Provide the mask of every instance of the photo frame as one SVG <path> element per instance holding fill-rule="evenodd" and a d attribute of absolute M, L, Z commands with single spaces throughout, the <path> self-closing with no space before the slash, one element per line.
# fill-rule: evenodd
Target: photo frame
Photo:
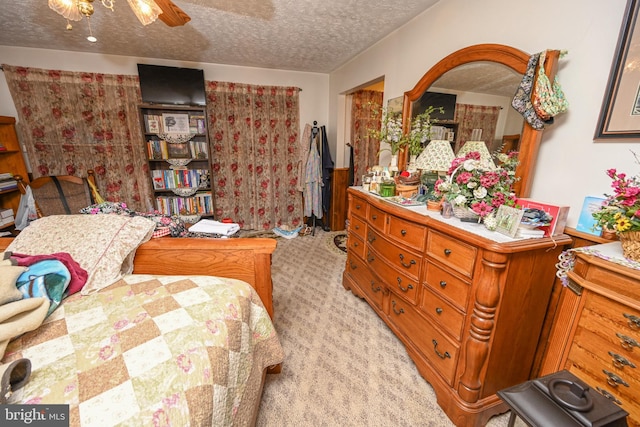
<path fill-rule="evenodd" d="M 511 237 L 515 236 L 520 225 L 523 215 L 523 210 L 504 205 L 501 205 L 498 209 L 496 215 L 497 224 L 496 231 Z"/>
<path fill-rule="evenodd" d="M 169 143 L 167 145 L 169 158 L 190 158 L 191 156 L 189 146 L 187 143 Z"/>
<path fill-rule="evenodd" d="M 616 48 L 613 62 L 608 81 L 594 138 L 597 141 L 605 141 L 615 139 L 640 139 L 640 68 L 627 66 L 631 63 L 640 61 L 640 25 L 637 25 L 638 12 L 640 0 L 628 0 Z"/>

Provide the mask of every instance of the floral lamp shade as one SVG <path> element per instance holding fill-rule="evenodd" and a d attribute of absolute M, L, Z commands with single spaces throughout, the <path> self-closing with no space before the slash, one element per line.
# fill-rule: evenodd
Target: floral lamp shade
<path fill-rule="evenodd" d="M 492 159 L 491 155 L 484 141 L 467 141 L 461 148 L 458 153 L 458 157 L 463 157 L 467 154 L 471 152 L 480 152 L 480 161 L 482 166 L 487 169 L 494 169 L 496 168 L 495 164 Z"/>
<path fill-rule="evenodd" d="M 455 155 L 449 140 L 432 140 L 429 143 L 416 160 L 416 168 L 419 169 L 429 171 L 447 171 L 450 167 Z"/>

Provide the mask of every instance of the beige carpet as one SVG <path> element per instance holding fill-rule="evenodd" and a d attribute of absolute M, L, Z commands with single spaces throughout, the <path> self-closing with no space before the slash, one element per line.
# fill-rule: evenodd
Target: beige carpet
<path fill-rule="evenodd" d="M 290 240 L 278 239 L 278 245 L 273 257 L 273 269 L 275 325 L 285 351 L 286 357 L 281 375 L 268 375 L 256 426 L 380 426 L 449 426 L 453 425 L 436 403 L 435 395 L 430 385 L 420 376 L 401 343 L 365 302 L 344 289 L 341 283 L 346 257 L 339 249 L 331 246 L 333 233 L 324 232 L 318 227 L 314 236 L 301 236 Z M 501 415 L 490 420 L 489 426 L 507 426 L 508 415 Z"/>

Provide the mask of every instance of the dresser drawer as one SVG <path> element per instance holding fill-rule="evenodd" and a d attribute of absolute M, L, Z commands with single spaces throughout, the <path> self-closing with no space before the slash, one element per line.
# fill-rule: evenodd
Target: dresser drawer
<path fill-rule="evenodd" d="M 369 224 L 376 229 L 383 233 L 386 233 L 387 214 L 383 211 L 372 206 L 369 206 L 369 209 L 367 219 Z"/>
<path fill-rule="evenodd" d="M 347 239 L 347 248 L 349 252 L 354 254 L 363 259 L 365 254 L 365 245 L 364 241 L 357 235 L 349 231 Z"/>
<path fill-rule="evenodd" d="M 359 216 L 364 219 L 368 218 L 367 217 L 367 211 L 368 203 L 363 199 L 357 196 L 351 195 L 349 210 L 350 214 Z"/>
<path fill-rule="evenodd" d="M 376 277 L 372 273 L 362 260 L 350 254 L 349 254 L 346 266 L 346 272 L 348 276 L 350 276 L 352 284 L 356 284 L 356 287 L 360 290 L 360 294 L 372 305 L 379 310 L 382 310 L 384 290 L 385 288 L 383 283 Z"/>
<path fill-rule="evenodd" d="M 398 271 L 392 267 L 378 254 L 374 250 L 368 250 L 366 261 L 369 267 L 390 289 L 413 304 L 417 304 L 417 296 L 419 285 L 418 281 Z"/>
<path fill-rule="evenodd" d="M 370 229 L 368 232 L 367 241 L 369 245 L 377 252 L 378 256 L 384 258 L 381 262 L 387 263 L 393 266 L 394 268 L 403 273 L 415 281 L 419 280 L 420 267 L 422 258 L 418 253 L 395 245 L 387 240 L 379 234 Z"/>
<path fill-rule="evenodd" d="M 459 341 L 461 337 L 464 320 L 464 314 L 449 303 L 441 298 L 428 287 L 423 287 L 420 306 L 425 313 L 436 321 L 438 326 L 450 333 L 452 337 Z"/>
<path fill-rule="evenodd" d="M 393 216 L 389 216 L 389 226 L 388 235 L 405 245 L 421 252 L 423 251 L 426 239 L 427 229 L 425 226 L 414 223 Z"/>
<path fill-rule="evenodd" d="M 366 223 L 363 218 L 359 218 L 358 216 L 352 216 L 349 223 L 349 229 L 348 231 L 353 233 L 359 237 L 364 240 L 366 236 Z"/>
<path fill-rule="evenodd" d="M 473 274 L 477 252 L 477 248 L 461 242 L 443 234 L 431 231 L 427 237 L 427 245 L 426 252 L 428 256 L 438 260 L 444 264 L 459 272 L 465 276 L 471 278 Z"/>
<path fill-rule="evenodd" d="M 425 262 L 424 282 L 433 292 L 446 299 L 452 302 L 461 310 L 465 313 L 468 300 L 470 286 L 464 281 L 442 268 L 430 262 Z"/>
<path fill-rule="evenodd" d="M 407 337 L 416 347 L 420 349 L 423 355 L 450 386 L 452 386 L 458 359 L 459 344 L 451 340 L 439 331 L 437 326 L 423 317 L 410 304 L 395 296 L 392 292 L 391 296 L 389 317 L 392 322 L 399 329 L 400 333 Z"/>

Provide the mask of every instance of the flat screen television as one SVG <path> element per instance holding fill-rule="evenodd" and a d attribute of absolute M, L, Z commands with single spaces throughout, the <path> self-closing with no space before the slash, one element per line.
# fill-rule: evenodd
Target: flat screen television
<path fill-rule="evenodd" d="M 430 106 L 437 107 L 435 108 L 441 107 L 444 109 L 444 113 L 440 113 L 440 111 L 435 111 L 431 114 L 431 118 L 443 121 L 453 121 L 455 116 L 455 109 L 457 96 L 454 94 L 450 94 L 434 92 L 426 92 L 416 101 L 415 101 L 412 107 L 412 116 L 414 117 L 423 112 Z"/>
<path fill-rule="evenodd" d="M 194 105 L 201 106 L 205 105 L 205 87 L 203 70 L 199 69 L 186 68 L 141 64 L 137 64 L 142 98 L 143 103 L 162 104 L 185 105 Z"/>

